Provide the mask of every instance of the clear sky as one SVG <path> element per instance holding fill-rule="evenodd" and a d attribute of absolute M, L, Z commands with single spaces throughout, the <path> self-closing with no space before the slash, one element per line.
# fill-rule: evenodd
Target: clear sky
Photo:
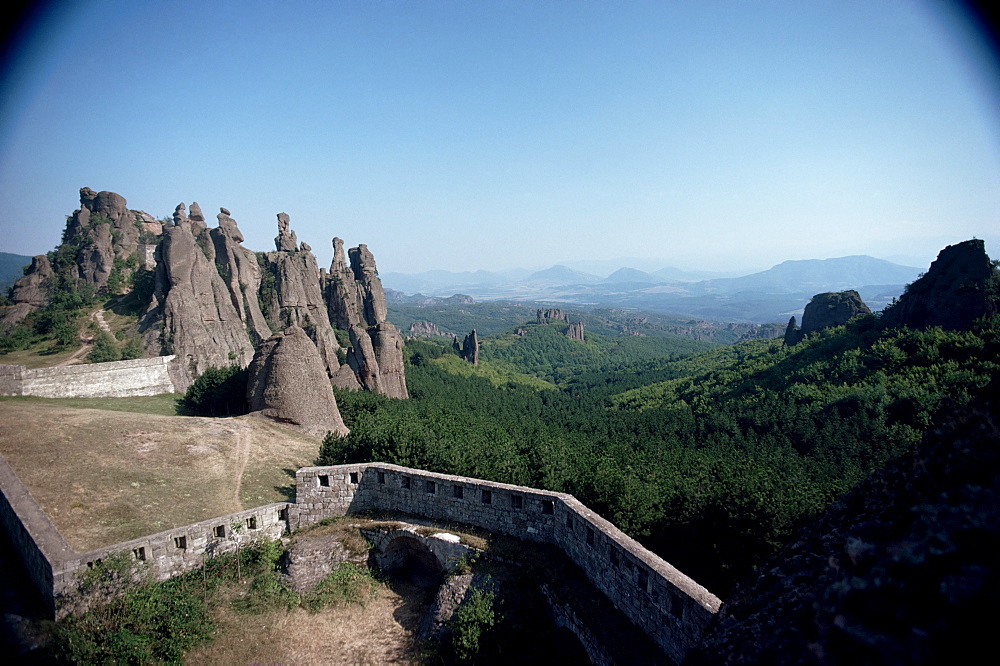
<path fill-rule="evenodd" d="M 57 2 L 25 38 L 5 72 L 0 100 L 0 251 L 38 254 L 54 248 L 82 187 L 119 192 L 132 208 L 167 217 L 178 203 L 198 201 L 212 224 L 220 206 L 229 208 L 253 250 L 273 250 L 277 212 L 289 213 L 293 229 L 328 266 L 332 236 L 370 246 L 382 272 L 543 267 L 560 261 L 642 257 L 687 269 L 759 270 L 784 260 L 867 254 L 925 266 L 943 245 L 978 236 L 995 259 L 1000 253 L 1000 93 L 995 59 L 947 1 L 530 1 L 163 1 Z"/>

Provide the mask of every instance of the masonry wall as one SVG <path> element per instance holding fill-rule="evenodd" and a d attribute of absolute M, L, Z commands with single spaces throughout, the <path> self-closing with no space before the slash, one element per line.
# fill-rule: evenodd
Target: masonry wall
<path fill-rule="evenodd" d="M 619 609 L 658 643 L 668 656 L 678 662 L 696 642 L 722 602 L 697 583 L 617 529 L 570 495 L 377 463 L 300 469 L 296 478 L 296 503 L 290 510 L 290 527 L 306 526 L 324 518 L 365 510 L 397 511 L 442 520 L 460 522 L 516 537 L 557 544 Z"/>
<path fill-rule="evenodd" d="M 176 357 L 166 356 L 103 363 L 74 365 L 50 368 L 28 369 L 22 366 L 0 365 L 0 395 L 30 395 L 49 398 L 94 397 L 127 397 L 155 395 L 176 392 L 168 373 L 169 364 Z"/>

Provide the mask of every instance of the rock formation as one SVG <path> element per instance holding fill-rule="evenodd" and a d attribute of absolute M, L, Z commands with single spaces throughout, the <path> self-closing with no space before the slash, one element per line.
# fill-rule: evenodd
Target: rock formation
<path fill-rule="evenodd" d="M 967 328 L 977 319 L 995 314 L 1000 310 L 1000 275 L 985 251 L 984 240 L 973 239 L 944 248 L 924 275 L 909 285 L 899 300 L 884 311 L 880 322 L 885 326 L 908 326 L 916 329 L 937 326 L 947 329 L 959 330 Z"/>
<path fill-rule="evenodd" d="M 350 266 L 346 261 L 342 239 L 333 238 L 334 255 L 325 285 L 326 301 L 329 315 L 338 328 L 348 332 L 351 344 L 346 358 L 361 385 L 368 390 L 399 399 L 408 398 L 402 352 L 403 346 L 402 336 L 392 323 L 387 320 L 387 309 L 385 296 L 372 253 L 363 244 L 349 250 Z"/>
<path fill-rule="evenodd" d="M 551 322 L 569 322 L 568 314 L 563 312 L 561 309 L 556 308 L 554 309 L 538 309 L 536 314 L 537 324 L 547 324 Z"/>
<path fill-rule="evenodd" d="M 272 332 L 260 308 L 258 296 L 262 273 L 254 252 L 242 247 L 243 236 L 227 208 L 221 208 L 217 217 L 219 226 L 209 231 L 215 251 L 215 264 L 228 288 L 233 305 L 244 322 L 253 343 L 258 344 L 271 336 Z"/>
<path fill-rule="evenodd" d="M 173 354 L 177 356 L 172 378 L 181 391 L 209 367 L 223 367 L 235 363 L 244 368 L 253 357 L 253 348 L 243 319 L 234 304 L 233 294 L 216 267 L 216 250 L 208 231 L 182 214 L 183 203 L 174 214 L 180 224 L 167 228 L 157 252 L 156 285 L 151 303 L 139 323 L 139 330 L 143 335 L 148 348 L 159 354 Z"/>
<path fill-rule="evenodd" d="M 26 274 L 15 283 L 10 294 L 13 305 L 4 309 L 0 324 L 7 326 L 14 326 L 33 311 L 42 307 L 47 303 L 49 291 L 51 289 L 54 277 L 50 262 L 45 255 L 39 255 L 32 258 L 32 262 Z"/>
<path fill-rule="evenodd" d="M 428 321 L 416 321 L 411 324 L 408 331 L 409 335 L 414 337 L 423 336 L 446 336 L 451 335 L 441 331 L 436 324 Z"/>
<path fill-rule="evenodd" d="M 577 323 L 570 323 L 567 330 L 566 334 L 568 338 L 573 340 L 584 341 L 584 325 L 581 321 Z"/>
<path fill-rule="evenodd" d="M 478 365 L 479 355 L 479 345 L 478 338 L 475 328 L 465 338 L 459 353 L 460 357 L 474 365 Z M 455 343 L 457 348 L 457 337 Z"/>
<path fill-rule="evenodd" d="M 349 433 L 340 414 L 324 363 L 316 346 L 303 329 L 293 325 L 281 333 L 275 334 L 259 347 L 250 366 L 247 399 L 252 414 L 295 426 L 314 435 L 323 436 L 328 432 L 343 436 Z"/>
<path fill-rule="evenodd" d="M 264 254 L 264 270 L 270 274 L 269 282 L 274 286 L 266 293 L 261 293 L 261 307 L 275 327 L 297 326 L 303 328 L 315 344 L 329 376 L 341 387 L 356 389 L 359 385 L 349 367 L 343 369 L 337 353 L 342 351 L 328 316 L 327 307 L 320 284 L 321 276 L 315 257 L 310 251 L 298 247 L 294 232 L 289 227 L 289 216 L 282 212 L 278 217 L 278 235 L 275 239 L 277 251 Z"/>
<path fill-rule="evenodd" d="M 872 313 L 856 291 L 850 290 L 842 292 L 828 292 L 815 295 L 806 306 L 804 310 L 801 329 L 795 329 L 795 317 L 791 318 L 784 337 L 785 343 L 791 345 L 796 344 L 804 338 L 807 334 L 827 328 L 845 324 L 856 316 Z"/>

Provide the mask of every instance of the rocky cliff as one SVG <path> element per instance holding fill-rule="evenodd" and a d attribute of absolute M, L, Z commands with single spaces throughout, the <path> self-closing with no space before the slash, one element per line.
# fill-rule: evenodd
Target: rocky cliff
<path fill-rule="evenodd" d="M 26 275 L 17 282 L 12 291 L 13 307 L 4 312 L 4 323 L 14 325 L 32 311 L 44 305 L 55 288 L 60 287 L 96 294 L 117 294 L 126 289 L 134 270 L 152 268 L 152 253 L 162 231 L 162 224 L 143 211 L 127 209 L 126 199 L 115 193 L 106 191 L 96 192 L 87 187 L 80 189 L 80 207 L 68 217 L 61 244 L 47 256 L 35 257 Z"/>
<path fill-rule="evenodd" d="M 220 208 L 217 227 L 209 228 L 199 203 L 177 205 L 171 219 L 161 223 L 143 211 L 129 210 L 120 194 L 80 190 L 81 207 L 68 218 L 62 245 L 48 255 L 35 257 L 29 272 L 12 287 L 13 306 L 4 307 L 2 325 L 12 326 L 49 301 L 54 289 L 78 290 L 86 294 L 116 295 L 127 291 L 133 271 L 151 270 L 152 293 L 136 325 L 149 355 L 177 354 L 173 375 L 177 387 L 184 389 L 209 366 L 248 365 L 255 347 L 271 337 L 273 331 L 295 326 L 302 329 L 315 344 L 329 379 L 338 387 L 376 391 L 395 398 L 408 398 L 403 365 L 403 338 L 386 317 L 386 299 L 371 253 L 364 244 L 350 250 L 349 266 L 340 239 L 334 241 L 336 251 L 331 276 L 320 270 L 308 244 L 298 242 L 287 214 L 279 213 L 275 252 L 257 253 L 242 247 L 243 235 L 228 209 Z M 343 330 L 341 345 L 333 325 Z"/>
<path fill-rule="evenodd" d="M 984 240 L 973 239 L 944 248 L 925 274 L 909 285 L 899 300 L 884 311 L 881 322 L 886 327 L 902 325 L 917 328 L 940 326 L 945 329 L 960 330 L 966 328 L 977 319 L 996 314 L 1000 309 L 1000 275 L 985 251 Z"/>
<path fill-rule="evenodd" d="M 454 344 L 459 353 L 459 356 L 468 362 L 474 365 L 478 365 L 479 355 L 479 345 L 477 333 L 474 328 L 464 339 L 463 343 L 459 349 L 456 337 Z"/>
<path fill-rule="evenodd" d="M 173 225 L 165 228 L 162 241 L 157 249 L 156 284 L 150 305 L 139 322 L 139 330 L 143 335 L 147 347 L 154 355 L 173 354 L 177 356 L 173 379 L 180 389 L 186 388 L 207 368 L 237 364 L 244 368 L 252 359 L 254 351 L 245 322 L 234 303 L 234 295 L 216 266 L 216 249 L 203 219 L 188 219 L 182 203 L 176 208 Z"/>
<path fill-rule="evenodd" d="M 577 323 L 570 323 L 567 330 L 566 334 L 568 338 L 573 340 L 584 341 L 584 325 L 582 321 Z"/>
<path fill-rule="evenodd" d="M 372 253 L 363 244 L 348 251 L 350 262 L 348 266 L 341 238 L 333 238 L 334 254 L 329 273 L 325 278 L 325 296 L 329 315 L 338 328 L 348 332 L 351 345 L 347 355 L 347 361 L 360 383 L 365 389 L 395 398 L 408 398 L 402 352 L 403 342 L 401 334 L 387 318 L 386 298 Z"/>
<path fill-rule="evenodd" d="M 278 235 L 275 239 L 276 251 L 262 254 L 262 269 L 269 274 L 268 289 L 260 294 L 262 307 L 270 321 L 277 327 L 297 326 L 302 328 L 316 345 L 327 373 L 339 386 L 354 389 L 360 386 L 349 368 L 343 368 L 337 353 L 343 353 L 330 321 L 321 285 L 321 274 L 315 258 L 307 244 L 297 244 L 295 233 L 290 228 L 289 216 L 282 212 L 278 217 Z"/>
<path fill-rule="evenodd" d="M 860 315 L 871 314 L 871 311 L 861 298 L 857 291 L 849 290 L 841 292 L 830 292 L 814 295 L 803 311 L 802 327 L 797 329 L 794 316 L 790 320 L 784 338 L 786 344 L 793 345 L 802 340 L 807 334 L 827 328 L 843 325 L 852 319 Z"/>

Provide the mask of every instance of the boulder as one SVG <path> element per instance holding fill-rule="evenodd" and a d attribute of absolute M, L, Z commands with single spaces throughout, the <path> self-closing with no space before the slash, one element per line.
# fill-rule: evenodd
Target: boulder
<path fill-rule="evenodd" d="M 795 344 L 803 339 L 807 334 L 827 328 L 843 325 L 852 319 L 860 315 L 871 314 L 870 310 L 860 297 L 857 291 L 850 290 L 842 292 L 828 292 L 815 295 L 806 306 L 804 310 L 801 329 L 794 329 L 794 316 L 786 329 L 784 337 L 786 344 Z"/>
<path fill-rule="evenodd" d="M 325 365 L 315 345 L 302 328 L 294 325 L 271 337 L 258 348 L 250 365 L 247 399 L 252 415 L 267 418 L 293 426 L 311 434 L 323 437 L 328 431 L 344 437 L 349 432 L 340 414 Z"/>

